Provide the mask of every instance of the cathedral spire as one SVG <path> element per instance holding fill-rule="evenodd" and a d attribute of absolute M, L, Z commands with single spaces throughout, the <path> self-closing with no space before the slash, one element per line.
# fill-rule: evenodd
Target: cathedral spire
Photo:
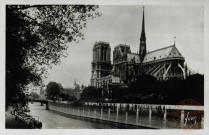
<path fill-rule="evenodd" d="M 144 20 L 145 22 L 144 15 L 144 5 L 143 7 L 143 14 L 142 27 L 141 36 L 140 41 L 146 41 L 145 29 L 145 25 Z"/>
<path fill-rule="evenodd" d="M 145 30 L 145 26 L 144 11 L 144 5 L 143 8 L 143 13 L 142 24 L 142 28 L 140 40 L 139 53 L 140 58 L 140 62 L 142 63 L 145 56 L 147 52 L 146 49 L 146 39 Z"/>

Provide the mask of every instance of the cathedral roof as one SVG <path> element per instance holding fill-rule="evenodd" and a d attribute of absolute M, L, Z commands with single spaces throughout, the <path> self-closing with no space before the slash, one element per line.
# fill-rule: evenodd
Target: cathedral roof
<path fill-rule="evenodd" d="M 159 60 L 166 58 L 181 58 L 185 59 L 184 58 L 175 46 L 176 45 L 173 45 L 169 46 L 162 48 L 149 52 L 145 55 L 145 57 L 143 61 L 143 63 L 154 61 Z"/>
<path fill-rule="evenodd" d="M 176 45 L 172 45 L 170 46 L 169 46 L 162 48 L 146 53 L 145 57 L 144 58 L 143 63 L 152 62 L 154 62 L 158 60 L 162 60 L 166 58 L 179 58 L 183 60 L 184 60 L 184 57 L 182 55 L 175 46 Z M 125 58 L 128 63 L 140 63 L 140 57 L 138 53 L 133 53 L 127 52 L 125 56 L 128 56 Z"/>

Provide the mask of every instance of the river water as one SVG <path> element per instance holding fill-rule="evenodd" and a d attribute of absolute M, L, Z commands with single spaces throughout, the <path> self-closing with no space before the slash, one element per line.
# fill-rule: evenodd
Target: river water
<path fill-rule="evenodd" d="M 29 114 L 35 118 L 36 119 L 42 122 L 42 128 L 45 129 L 128 129 L 139 128 L 139 127 L 121 124 L 109 122 L 102 121 L 98 120 L 88 119 L 80 117 L 66 116 L 50 110 L 45 110 L 45 106 L 40 106 L 40 103 L 32 103 L 34 104 L 29 104 L 30 110 L 31 110 Z"/>

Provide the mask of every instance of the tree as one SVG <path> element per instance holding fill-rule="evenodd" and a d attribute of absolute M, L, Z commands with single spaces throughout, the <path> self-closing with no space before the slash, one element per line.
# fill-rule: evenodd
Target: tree
<path fill-rule="evenodd" d="M 165 93 L 164 91 L 164 95 L 166 98 L 165 103 L 168 104 L 176 104 L 182 100 L 187 99 L 192 99 L 197 101 L 201 104 L 204 105 L 204 76 L 199 74 L 195 74 L 195 75 L 188 76 L 185 80 L 177 78 L 171 78 L 164 82 L 164 86 L 163 86 Z"/>
<path fill-rule="evenodd" d="M 149 75 L 144 74 L 139 76 L 135 79 L 137 80 L 131 84 L 130 85 L 131 92 L 134 94 L 149 94 L 155 91 L 156 89 L 156 85 L 157 81 L 156 78 L 150 75 Z"/>
<path fill-rule="evenodd" d="M 32 98 L 33 99 L 39 99 L 40 97 L 40 95 L 35 92 L 31 92 L 30 95 Z"/>
<path fill-rule="evenodd" d="M 204 75 L 198 74 L 193 74 L 195 75 L 188 76 L 186 80 L 185 81 L 185 89 L 184 96 L 185 94 L 188 98 L 193 99 L 197 101 L 201 104 L 204 105 Z"/>
<path fill-rule="evenodd" d="M 102 98 L 102 89 L 93 87 L 94 86 L 88 86 L 90 87 L 86 87 L 81 94 L 81 99 L 86 100 L 98 101 L 98 100 Z"/>
<path fill-rule="evenodd" d="M 127 98 L 129 95 L 133 95 L 134 94 L 130 93 L 130 89 L 128 88 L 114 87 L 116 88 L 112 89 L 112 100 L 115 102 L 126 102 L 127 100 Z"/>
<path fill-rule="evenodd" d="M 59 99 L 59 98 L 61 94 L 61 92 L 63 88 L 64 87 L 60 86 L 62 85 L 55 82 L 51 82 L 49 83 L 48 84 L 46 89 L 47 97 L 48 99 L 55 100 Z"/>
<path fill-rule="evenodd" d="M 53 64 L 57 64 L 60 63 L 60 58 L 64 56 L 65 58 L 67 55 L 67 51 L 66 51 L 68 47 L 66 43 L 74 41 L 77 42 L 81 39 L 84 39 L 84 35 L 81 30 L 86 27 L 86 23 L 88 19 L 93 19 L 102 15 L 95 10 L 99 7 L 98 6 L 90 5 L 7 5 L 6 8 L 6 106 L 12 103 L 22 102 L 24 99 L 20 98 L 20 95 L 28 89 L 27 85 L 31 83 L 36 86 L 40 86 L 47 72 L 47 67 L 51 68 Z"/>

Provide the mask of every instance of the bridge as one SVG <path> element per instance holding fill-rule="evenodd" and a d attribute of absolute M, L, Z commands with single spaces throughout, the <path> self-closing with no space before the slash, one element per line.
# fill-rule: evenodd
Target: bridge
<path fill-rule="evenodd" d="M 38 99 L 30 99 L 27 101 L 32 102 L 40 102 L 42 107 L 44 103 L 45 105 L 46 103 L 46 110 L 48 110 L 49 109 L 48 100 Z"/>

